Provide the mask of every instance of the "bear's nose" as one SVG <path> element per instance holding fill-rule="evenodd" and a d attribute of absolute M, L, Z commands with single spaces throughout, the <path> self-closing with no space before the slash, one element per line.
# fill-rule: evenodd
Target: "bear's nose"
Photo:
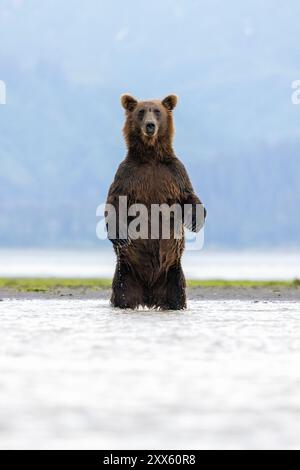
<path fill-rule="evenodd" d="M 148 122 L 146 125 L 146 130 L 147 134 L 152 135 L 154 134 L 155 130 L 155 123 L 151 122 Z"/>

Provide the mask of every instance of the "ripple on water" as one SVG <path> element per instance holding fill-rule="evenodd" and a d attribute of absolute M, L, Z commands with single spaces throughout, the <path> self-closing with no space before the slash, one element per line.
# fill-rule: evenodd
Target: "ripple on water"
<path fill-rule="evenodd" d="M 6 300 L 0 303 L 0 448 L 70 448 L 74 447 L 103 448 L 300 448 L 300 305 L 294 302 L 191 301 L 186 312 L 124 311 L 114 310 L 103 300 Z"/>

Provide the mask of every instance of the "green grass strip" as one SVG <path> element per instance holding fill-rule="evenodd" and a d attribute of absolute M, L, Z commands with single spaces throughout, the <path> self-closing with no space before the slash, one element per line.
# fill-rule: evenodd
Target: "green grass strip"
<path fill-rule="evenodd" d="M 83 279 L 43 278 L 0 278 L 0 289 L 11 289 L 23 292 L 43 292 L 54 291 L 62 289 L 73 289 L 94 290 L 109 289 L 111 286 L 111 279 Z M 220 288 L 262 288 L 266 287 L 273 288 L 294 288 L 300 286 L 300 280 L 297 279 L 293 281 L 260 281 L 240 280 L 236 281 L 218 280 L 188 280 L 187 283 L 188 287 L 193 288 L 199 287 Z"/>

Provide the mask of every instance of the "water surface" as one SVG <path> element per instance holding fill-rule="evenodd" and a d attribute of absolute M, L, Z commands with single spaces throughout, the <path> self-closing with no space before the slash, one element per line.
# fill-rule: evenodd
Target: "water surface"
<path fill-rule="evenodd" d="M 183 258 L 183 268 L 188 279 L 227 279 L 232 280 L 236 279 L 261 280 L 291 280 L 300 277 L 300 252 L 268 251 L 236 251 L 232 252 L 208 251 L 204 249 L 203 251 L 186 251 Z M 111 278 L 114 272 L 116 262 L 112 248 L 88 251 L 84 250 L 38 250 L 12 249 L 0 250 L 0 277 L 6 277 L 78 277 L 83 278 L 104 277 Z"/>
<path fill-rule="evenodd" d="M 0 305 L 0 448 L 300 448 L 300 304 L 294 302 L 191 301 L 186 312 L 155 312 L 149 311 L 127 312 L 112 310 L 106 301 L 90 300 L 4 300 Z"/>

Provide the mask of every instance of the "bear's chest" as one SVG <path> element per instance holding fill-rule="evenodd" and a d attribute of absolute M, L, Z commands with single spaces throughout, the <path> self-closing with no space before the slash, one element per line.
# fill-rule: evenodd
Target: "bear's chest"
<path fill-rule="evenodd" d="M 137 168 L 135 172 L 131 176 L 131 192 L 130 196 L 135 203 L 152 204 L 173 203 L 180 200 L 180 190 L 174 174 L 169 166 L 164 164 L 150 164 L 148 165 L 143 165 Z"/>

